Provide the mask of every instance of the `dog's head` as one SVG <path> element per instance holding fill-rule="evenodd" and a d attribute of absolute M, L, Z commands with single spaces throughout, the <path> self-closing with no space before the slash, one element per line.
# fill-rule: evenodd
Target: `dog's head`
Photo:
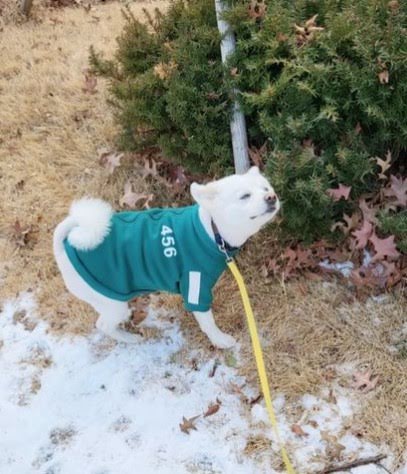
<path fill-rule="evenodd" d="M 224 239 L 231 245 L 240 246 L 252 235 L 256 233 L 263 226 L 274 218 L 280 208 L 280 203 L 273 188 L 257 167 L 252 167 L 247 173 L 240 175 L 232 175 L 202 186 L 194 182 L 191 186 L 191 195 L 198 204 L 210 214 Z"/>

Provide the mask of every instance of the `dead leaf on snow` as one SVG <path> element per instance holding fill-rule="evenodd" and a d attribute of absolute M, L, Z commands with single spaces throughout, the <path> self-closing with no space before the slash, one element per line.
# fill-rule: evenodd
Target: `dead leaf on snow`
<path fill-rule="evenodd" d="M 291 427 L 291 431 L 298 436 L 305 436 L 305 437 L 309 436 L 309 434 L 303 431 L 303 430 L 300 425 L 296 424 L 293 424 Z"/>
<path fill-rule="evenodd" d="M 210 404 L 207 409 L 203 416 L 206 417 L 210 416 L 218 412 L 220 408 L 221 403 L 217 399 L 217 403 Z"/>
<path fill-rule="evenodd" d="M 197 429 L 195 425 L 195 421 L 202 415 L 198 415 L 188 419 L 184 417 L 183 418 L 182 423 L 179 424 L 180 430 L 185 433 L 188 434 L 189 434 L 190 430 L 197 430 Z"/>

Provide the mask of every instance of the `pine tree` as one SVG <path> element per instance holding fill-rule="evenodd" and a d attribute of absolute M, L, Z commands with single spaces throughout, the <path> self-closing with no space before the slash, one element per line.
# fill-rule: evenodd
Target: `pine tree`
<path fill-rule="evenodd" d="M 232 86 L 242 91 L 239 96 L 247 121 L 250 146 L 260 147 L 267 142 L 266 171 L 283 201 L 283 230 L 288 237 L 308 241 L 331 235 L 332 224 L 346 212 L 351 214 L 361 196 L 377 191 L 381 185 L 375 157 L 384 157 L 389 150 L 392 157 L 391 174 L 406 175 L 407 133 L 407 3 L 394 0 L 274 0 L 266 5 L 263 0 L 234 0 L 227 16 L 237 36 L 237 52 L 226 66 L 221 65 L 219 40 L 213 0 L 173 0 L 166 12 L 147 16 L 145 25 L 126 12 L 126 26 L 119 40 L 114 61 L 105 61 L 92 51 L 91 58 L 94 70 L 110 79 L 112 98 L 122 130 L 121 146 L 132 150 L 158 143 L 166 155 L 192 168 L 212 173 L 227 173 L 233 170 L 229 129 Z M 405 229 L 405 216 L 398 211 L 381 219 L 382 231 L 393 232 Z M 333 201 L 326 191 L 341 184 L 352 187 L 350 200 Z"/>

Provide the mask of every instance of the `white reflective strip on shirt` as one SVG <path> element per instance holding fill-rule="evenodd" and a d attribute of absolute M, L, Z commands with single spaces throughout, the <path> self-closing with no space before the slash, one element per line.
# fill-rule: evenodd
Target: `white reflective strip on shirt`
<path fill-rule="evenodd" d="M 188 298 L 188 302 L 192 304 L 199 304 L 200 285 L 201 279 L 201 272 L 191 271 L 189 273 L 189 283 Z"/>

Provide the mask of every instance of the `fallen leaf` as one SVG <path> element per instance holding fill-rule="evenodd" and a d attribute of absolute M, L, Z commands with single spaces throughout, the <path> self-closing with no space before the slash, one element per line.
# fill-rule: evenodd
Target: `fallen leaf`
<path fill-rule="evenodd" d="M 386 154 L 386 159 L 384 160 L 378 157 L 376 158 L 376 162 L 378 166 L 379 166 L 381 170 L 379 174 L 379 179 L 387 179 L 387 177 L 384 173 L 391 167 L 391 161 L 392 157 L 390 152 L 389 150 Z"/>
<path fill-rule="evenodd" d="M 315 14 L 314 16 L 309 19 L 305 22 L 305 27 L 308 27 L 306 28 L 312 27 L 316 25 L 316 20 L 318 16 L 318 14 Z"/>
<path fill-rule="evenodd" d="M 355 285 L 357 289 L 365 290 L 370 288 L 371 289 L 377 286 L 377 280 L 372 273 L 371 269 L 363 267 L 359 267 L 351 271 L 350 277 L 350 281 Z"/>
<path fill-rule="evenodd" d="M 401 255 L 397 250 L 394 241 L 395 235 L 388 236 L 390 237 L 384 239 L 380 239 L 374 232 L 373 235 L 368 240 L 373 244 L 375 252 L 376 252 L 372 259 L 372 262 L 380 260 L 385 257 L 392 258 L 397 258 Z"/>
<path fill-rule="evenodd" d="M 179 424 L 181 431 L 187 434 L 189 434 L 190 430 L 197 430 L 197 429 L 195 425 L 195 421 L 202 415 L 198 415 L 188 419 L 184 417 L 183 418 L 182 423 Z"/>
<path fill-rule="evenodd" d="M 107 151 L 103 148 L 99 156 L 99 163 L 107 169 L 111 175 L 114 171 L 116 167 L 120 166 L 120 163 L 121 159 L 124 155 L 123 153 L 119 153 L 114 151 Z"/>
<path fill-rule="evenodd" d="M 143 205 L 142 207 L 145 209 L 150 209 L 150 202 L 154 199 L 154 195 L 153 194 L 149 194 L 146 199 L 146 200 Z"/>
<path fill-rule="evenodd" d="M 351 186 L 344 186 L 346 185 L 339 184 L 339 186 L 336 190 L 332 188 L 327 190 L 327 192 L 331 198 L 335 201 L 339 201 L 342 197 L 346 200 L 350 199 L 349 198 L 350 192 L 352 188 Z"/>
<path fill-rule="evenodd" d="M 294 25 L 296 35 L 297 45 L 301 46 L 314 38 L 314 33 L 323 31 L 325 29 L 322 27 L 316 26 L 316 19 L 318 15 L 315 15 L 309 19 L 305 22 L 304 26 L 302 26 L 295 24 Z"/>
<path fill-rule="evenodd" d="M 142 178 L 147 178 L 145 177 L 151 176 L 155 177 L 158 175 L 157 166 L 157 162 L 153 159 L 151 159 L 151 165 L 149 159 L 145 159 L 144 162 L 144 168 L 142 172 Z"/>
<path fill-rule="evenodd" d="M 267 150 L 267 142 L 265 142 L 260 148 L 252 147 L 248 149 L 249 156 L 253 164 L 261 169 L 265 168 L 264 167 L 264 156 Z"/>
<path fill-rule="evenodd" d="M 396 198 L 395 204 L 403 207 L 407 206 L 407 178 L 403 179 L 404 178 L 398 178 L 393 175 L 390 176 L 391 182 L 390 188 L 384 190 L 384 194 L 387 196 Z"/>
<path fill-rule="evenodd" d="M 379 379 L 379 375 L 371 379 L 372 371 L 368 370 L 365 372 L 356 372 L 353 375 L 354 382 L 352 383 L 352 387 L 359 390 L 363 393 L 367 393 L 375 388 Z"/>
<path fill-rule="evenodd" d="M 267 7 L 264 1 L 265 0 L 251 0 L 250 5 L 249 3 L 248 9 L 249 17 L 253 19 L 263 18 L 266 15 Z"/>
<path fill-rule="evenodd" d="M 327 447 L 326 453 L 328 457 L 328 458 L 335 459 L 340 459 L 342 455 L 342 453 L 346 448 L 344 445 L 338 442 L 334 442 L 336 443 L 329 444 Z"/>
<path fill-rule="evenodd" d="M 389 72 L 386 68 L 385 70 L 383 70 L 379 73 L 378 74 L 379 81 L 381 84 L 385 84 L 389 83 Z"/>
<path fill-rule="evenodd" d="M 298 436 L 305 436 L 305 437 L 309 436 L 309 434 L 303 431 L 303 430 L 300 425 L 296 424 L 293 424 L 291 427 L 291 431 Z"/>
<path fill-rule="evenodd" d="M 323 378 L 328 382 L 334 380 L 337 376 L 338 375 L 336 370 L 334 369 L 336 368 L 329 367 L 331 368 L 327 368 L 323 374 Z"/>
<path fill-rule="evenodd" d="M 82 87 L 82 91 L 89 94 L 93 94 L 97 92 L 96 88 L 97 84 L 97 79 L 87 68 L 84 72 L 84 86 Z"/>
<path fill-rule="evenodd" d="M 23 226 L 21 225 L 19 220 L 17 219 L 12 226 L 12 239 L 15 243 L 17 247 L 21 248 L 26 247 L 31 248 L 38 242 L 37 235 L 39 230 L 37 226 L 31 224 Z"/>
<path fill-rule="evenodd" d="M 362 212 L 364 220 L 368 221 L 373 224 L 377 224 L 378 222 L 376 217 L 376 209 L 374 208 L 370 208 L 367 203 L 365 199 L 360 199 L 359 202 L 359 207 Z"/>
<path fill-rule="evenodd" d="M 124 188 L 124 194 L 120 199 L 119 203 L 121 207 L 125 207 L 126 206 L 130 208 L 135 208 L 138 201 L 148 199 L 149 196 L 145 194 L 141 193 L 137 193 L 133 192 L 132 187 L 131 181 L 127 181 Z"/>
<path fill-rule="evenodd" d="M 358 213 L 356 212 L 350 216 L 346 214 L 344 214 L 342 218 L 345 222 L 345 224 L 342 222 L 338 222 L 333 225 L 331 229 L 332 229 L 333 232 L 336 228 L 338 228 L 343 231 L 345 235 L 349 235 L 350 231 L 356 228 L 358 224 L 360 219 Z"/>
<path fill-rule="evenodd" d="M 209 405 L 207 410 L 204 414 L 203 416 L 206 417 L 210 416 L 218 412 L 220 408 L 220 403 L 214 403 Z"/>
<path fill-rule="evenodd" d="M 366 246 L 372 234 L 373 230 L 373 226 L 370 221 L 365 220 L 363 223 L 362 228 L 351 233 L 356 239 L 356 249 L 364 249 Z"/>

